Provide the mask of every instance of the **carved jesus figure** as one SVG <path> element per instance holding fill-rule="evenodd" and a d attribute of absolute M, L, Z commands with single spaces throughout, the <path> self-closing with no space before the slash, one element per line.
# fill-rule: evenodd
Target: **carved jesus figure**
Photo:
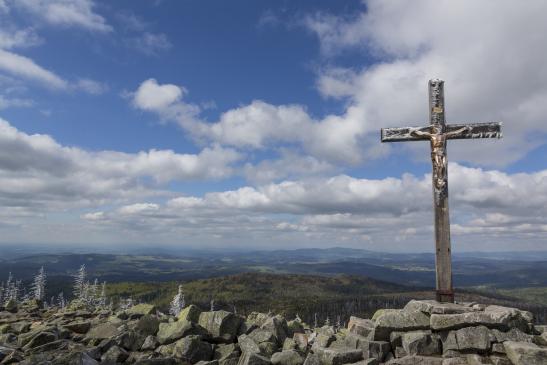
<path fill-rule="evenodd" d="M 431 157 L 433 166 L 434 182 L 435 188 L 439 193 L 446 187 L 446 172 L 447 168 L 446 151 L 446 140 L 450 137 L 471 130 L 471 127 L 463 127 L 457 130 L 451 132 L 443 133 L 440 125 L 431 125 L 431 132 L 425 132 L 418 129 L 411 130 L 411 135 L 423 137 L 430 139 L 431 147 Z"/>

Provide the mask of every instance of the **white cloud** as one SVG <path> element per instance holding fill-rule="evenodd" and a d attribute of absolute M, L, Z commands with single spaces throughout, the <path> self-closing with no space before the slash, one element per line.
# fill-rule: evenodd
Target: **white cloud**
<path fill-rule="evenodd" d="M 29 135 L 18 130 L 5 121 L 0 120 L 0 205 L 4 207 L 33 207 L 37 212 L 50 211 L 105 204 L 114 204 L 139 197 L 169 194 L 164 185 L 174 181 L 204 180 L 225 178 L 234 173 L 232 165 L 241 157 L 235 151 L 219 147 L 205 148 L 198 154 L 180 154 L 170 150 L 155 150 L 127 153 L 112 151 L 90 152 L 79 148 L 62 146 L 47 135 Z"/>
<path fill-rule="evenodd" d="M 134 95 L 133 102 L 134 106 L 140 109 L 148 111 L 161 112 L 175 103 L 180 101 L 182 97 L 186 92 L 184 88 L 171 84 L 167 84 L 159 85 L 155 79 L 148 79 L 141 84 Z"/>
<path fill-rule="evenodd" d="M 99 95 L 104 93 L 109 90 L 108 89 L 108 85 L 105 84 L 97 81 L 85 78 L 81 78 L 76 82 L 74 86 L 75 88 L 86 92 L 93 95 Z"/>
<path fill-rule="evenodd" d="M 5 98 L 4 96 L 0 95 L 0 110 L 8 108 L 17 107 L 30 107 L 34 104 L 32 100 L 28 99 L 14 98 Z"/>
<path fill-rule="evenodd" d="M 361 122 L 362 109 L 350 107 L 343 116 L 330 115 L 318 121 L 314 120 L 301 105 L 283 105 L 277 106 L 258 100 L 247 105 L 232 109 L 221 114 L 218 122 L 210 123 L 199 119 L 200 108 L 196 105 L 184 102 L 182 98 L 186 93 L 186 89 L 172 84 L 159 85 L 155 79 L 150 79 L 143 82 L 134 94 L 133 105 L 140 109 L 157 113 L 165 120 L 174 121 L 187 130 L 196 138 L 245 149 L 265 149 L 287 144 L 303 148 L 307 153 L 324 160 L 354 164 L 360 162 L 363 156 L 376 154 L 377 146 L 365 148 L 365 153 L 359 146 L 365 131 Z"/>
<path fill-rule="evenodd" d="M 155 55 L 161 52 L 169 50 L 172 46 L 166 34 L 160 33 L 153 33 L 146 31 L 138 36 L 130 39 L 128 41 L 129 46 L 147 55 Z"/>
<path fill-rule="evenodd" d="M 103 228 L 140 232 L 155 237 L 161 232 L 162 239 L 168 239 L 170 231 L 178 240 L 180 234 L 190 235 L 190 241 L 198 236 L 210 243 L 226 243 L 236 239 L 247 243 L 257 239 L 266 244 L 290 242 L 309 243 L 318 246 L 331 246 L 343 238 L 348 245 L 381 249 L 430 250 L 432 246 L 431 175 L 420 177 L 406 175 L 399 179 L 391 178 L 378 180 L 353 178 L 343 175 L 304 181 L 298 180 L 265 185 L 255 188 L 247 186 L 234 190 L 207 193 L 203 197 L 183 196 L 170 199 L 163 204 L 153 203 L 132 204 L 105 212 L 99 212 L 100 219 L 92 215 L 83 218 L 90 223 L 96 222 Z M 479 241 L 483 250 L 515 248 L 524 237 L 530 248 L 545 249 L 543 238 L 547 228 L 543 220 L 547 213 L 547 171 L 527 174 L 509 174 L 494 170 L 487 171 L 450 164 L 452 224 L 455 244 L 458 250 L 476 250 Z"/>
<path fill-rule="evenodd" d="M 19 47 L 29 47 L 38 45 L 42 43 L 41 39 L 35 32 L 33 28 L 17 29 L 8 28 L 6 29 L 0 29 L 0 49 L 9 49 Z"/>
<path fill-rule="evenodd" d="M 467 122 L 504 121 L 504 139 L 493 143 L 473 141 L 452 143 L 450 149 L 451 159 L 483 164 L 503 166 L 525 156 L 530 150 L 545 142 L 547 127 L 543 120 L 547 106 L 547 65 L 541 61 L 547 57 L 547 49 L 536 46 L 546 42 L 547 26 L 542 15 L 547 9 L 545 2 L 532 1 L 517 5 L 512 1 L 435 1 L 395 2 L 371 0 L 366 2 L 366 11 L 352 18 L 341 18 L 323 14 L 307 18 L 307 26 L 318 35 L 325 57 L 335 58 L 338 53 L 347 49 L 362 49 L 378 58 L 376 63 L 358 70 L 325 69 L 317 83 L 324 96 L 349 97 L 350 107 L 360 111 L 362 129 L 355 129 L 355 133 L 377 134 L 378 128 L 388 126 L 423 125 L 427 123 L 427 80 L 436 76 L 446 80 L 447 116 L 449 122 Z M 414 144 L 400 148 L 420 149 L 420 156 L 426 157 L 422 148 Z"/>
<path fill-rule="evenodd" d="M 39 82 L 50 88 L 59 89 L 68 88 L 68 83 L 54 73 L 38 65 L 32 60 L 29 58 L 22 56 L 0 49 L 0 69 L 11 74 L 35 81 Z"/>
<path fill-rule="evenodd" d="M 52 25 L 68 27 L 79 27 L 93 31 L 104 32 L 108 32 L 112 31 L 112 27 L 107 23 L 104 17 L 94 12 L 95 3 L 91 0 L 17 0 L 14 4 L 19 7 L 23 8 L 37 17 Z"/>

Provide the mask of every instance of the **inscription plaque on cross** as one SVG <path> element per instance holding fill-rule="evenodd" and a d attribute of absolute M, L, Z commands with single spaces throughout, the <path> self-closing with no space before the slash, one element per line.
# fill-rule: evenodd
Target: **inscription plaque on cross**
<path fill-rule="evenodd" d="M 447 159 L 446 144 L 449 139 L 501 138 L 501 123 L 496 122 L 486 123 L 468 123 L 446 124 L 445 119 L 444 86 L 444 81 L 437 79 L 433 79 L 428 82 L 429 90 L 429 103 L 430 125 L 422 127 L 386 128 L 381 129 L 381 142 L 388 142 L 429 140 L 431 147 L 433 196 L 434 200 L 434 220 L 436 252 L 436 300 L 442 302 L 454 302 L 454 294 L 452 280 L 450 230 L 448 202 Z"/>

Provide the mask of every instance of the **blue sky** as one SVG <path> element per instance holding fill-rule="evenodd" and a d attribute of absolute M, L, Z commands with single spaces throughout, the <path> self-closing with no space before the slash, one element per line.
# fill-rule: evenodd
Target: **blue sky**
<path fill-rule="evenodd" d="M 379 143 L 380 127 L 427 124 L 427 79 L 438 77 L 446 80 L 447 121 L 504 121 L 504 140 L 452 141 L 449 147 L 452 227 L 456 250 L 546 249 L 547 155 L 547 67 L 543 63 L 546 26 L 540 15 L 546 10 L 544 3 L 418 1 L 412 4 L 398 1 L 186 1 L 0 0 L 0 243 L 133 244 L 173 244 L 192 247 L 248 247 L 252 248 L 342 246 L 395 251 L 428 251 L 432 245 L 429 145 L 425 142 L 387 146 Z"/>

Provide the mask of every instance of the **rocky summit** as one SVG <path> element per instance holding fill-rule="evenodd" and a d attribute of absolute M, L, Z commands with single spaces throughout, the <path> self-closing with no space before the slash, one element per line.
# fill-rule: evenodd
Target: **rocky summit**
<path fill-rule="evenodd" d="M 534 325 L 532 313 L 513 308 L 468 303 L 452 304 L 429 301 L 411 301 L 402 309 L 380 309 L 370 320 L 352 316 L 346 328 L 327 326 L 312 328 L 298 319 L 289 321 L 281 316 L 254 312 L 245 317 L 226 311 L 203 311 L 192 305 L 185 307 L 176 317 L 160 313 L 153 305 L 142 304 L 116 311 L 102 309 L 93 311 L 75 307 L 43 309 L 38 300 L 19 305 L 6 306 L 0 313 L 0 364 L 38 365 L 55 364 L 63 365 L 124 364 L 157 365 L 195 364 L 204 365 L 341 365 L 345 364 L 368 365 L 390 364 L 395 365 L 547 365 L 547 326 Z"/>

